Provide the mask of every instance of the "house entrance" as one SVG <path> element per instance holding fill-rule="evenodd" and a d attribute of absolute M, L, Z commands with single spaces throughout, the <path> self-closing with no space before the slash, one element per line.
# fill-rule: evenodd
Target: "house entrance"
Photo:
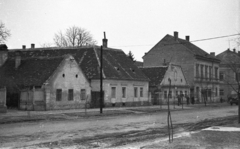
<path fill-rule="evenodd" d="M 18 109 L 19 108 L 19 104 L 20 100 L 19 101 L 20 97 L 20 94 L 18 93 L 11 93 L 7 92 L 7 96 L 6 103 L 7 108 L 13 109 L 11 108 Z"/>
<path fill-rule="evenodd" d="M 92 90 L 91 95 L 91 108 L 99 108 L 100 106 L 100 92 L 93 92 Z M 104 90 L 103 92 L 103 99 L 104 97 Z M 104 98 L 103 100 L 103 107 L 104 105 Z"/>

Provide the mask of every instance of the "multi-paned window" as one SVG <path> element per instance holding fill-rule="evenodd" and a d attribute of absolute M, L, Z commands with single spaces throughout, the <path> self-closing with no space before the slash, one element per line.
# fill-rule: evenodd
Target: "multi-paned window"
<path fill-rule="evenodd" d="M 209 66 L 209 77 L 211 81 L 212 78 L 212 66 Z"/>
<path fill-rule="evenodd" d="M 116 98 L 116 87 L 111 87 L 111 98 Z"/>
<path fill-rule="evenodd" d="M 223 96 L 224 94 L 224 90 L 222 89 L 220 89 L 220 96 Z"/>
<path fill-rule="evenodd" d="M 205 65 L 205 78 L 208 79 L 208 66 Z"/>
<path fill-rule="evenodd" d="M 57 89 L 56 92 L 56 101 L 61 101 L 62 99 L 62 89 Z"/>
<path fill-rule="evenodd" d="M 73 94 L 73 89 L 69 89 L 68 92 L 68 100 L 71 101 L 73 100 L 73 96 L 74 92 Z"/>
<path fill-rule="evenodd" d="M 203 70 L 203 66 L 205 65 L 201 65 L 201 79 L 205 78 L 204 77 Z"/>
<path fill-rule="evenodd" d="M 169 91 L 169 98 L 172 98 L 172 91 Z"/>
<path fill-rule="evenodd" d="M 196 64 L 196 77 L 199 77 L 199 64 Z"/>
<path fill-rule="evenodd" d="M 126 98 L 126 87 L 122 87 L 122 98 Z"/>
<path fill-rule="evenodd" d="M 167 92 L 167 91 L 164 91 L 164 98 L 167 99 L 167 95 L 168 97 Z"/>
<path fill-rule="evenodd" d="M 80 96 L 81 100 L 85 100 L 86 98 L 86 90 L 85 89 L 81 89 L 81 91 Z"/>
<path fill-rule="evenodd" d="M 218 77 L 218 67 L 215 67 L 215 78 L 217 81 Z"/>
<path fill-rule="evenodd" d="M 134 87 L 134 97 L 137 98 L 138 96 L 138 88 L 136 87 Z"/>
<path fill-rule="evenodd" d="M 140 87 L 140 97 L 143 97 L 143 87 Z"/>
<path fill-rule="evenodd" d="M 220 72 L 220 81 L 223 81 L 224 79 L 224 73 L 222 72 Z"/>

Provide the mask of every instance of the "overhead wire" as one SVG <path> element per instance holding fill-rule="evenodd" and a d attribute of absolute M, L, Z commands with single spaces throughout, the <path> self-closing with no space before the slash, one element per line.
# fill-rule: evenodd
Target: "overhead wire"
<path fill-rule="evenodd" d="M 196 40 L 189 41 L 192 42 L 197 42 L 211 40 L 222 38 L 230 37 L 240 35 L 240 33 L 236 34 L 234 34 L 222 36 L 212 37 L 213 38 L 208 38 Z M 111 46 L 114 47 L 133 47 L 148 46 L 152 46 L 156 44 L 147 44 L 145 45 L 132 45 L 118 46 Z M 184 44 L 182 43 L 173 43 L 176 44 Z"/>

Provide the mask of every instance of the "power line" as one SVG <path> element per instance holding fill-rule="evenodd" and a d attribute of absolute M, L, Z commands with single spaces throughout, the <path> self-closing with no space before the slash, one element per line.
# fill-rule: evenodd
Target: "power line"
<path fill-rule="evenodd" d="M 191 42 L 197 42 L 211 40 L 222 38 L 230 37 L 240 35 L 240 33 L 236 34 L 221 36 L 215 37 L 202 39 L 190 41 Z M 148 44 L 146 45 L 132 45 L 118 46 L 111 46 L 114 47 L 133 47 L 148 46 L 152 46 L 156 44 Z M 176 44 L 184 44 L 182 43 L 173 43 Z"/>
<path fill-rule="evenodd" d="M 240 34 L 233 34 L 231 35 L 221 36 L 209 38 L 197 40 L 191 41 L 189 42 L 197 42 L 201 41 L 210 40 L 216 39 L 229 37 L 234 36 L 240 35 Z"/>

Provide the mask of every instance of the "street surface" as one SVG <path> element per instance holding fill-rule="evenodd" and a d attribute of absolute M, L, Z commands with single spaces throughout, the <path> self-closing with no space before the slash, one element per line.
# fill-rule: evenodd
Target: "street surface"
<path fill-rule="evenodd" d="M 0 148 L 9 147 L 30 147 L 37 148 L 42 147 L 46 148 L 51 147 L 63 148 L 67 147 L 76 148 L 92 148 L 107 147 L 112 148 L 117 147 L 124 148 L 133 144 L 143 146 L 159 139 L 168 137 L 167 130 L 167 110 L 163 108 L 161 111 L 159 107 L 155 108 L 129 108 L 125 110 L 130 113 L 128 114 L 96 115 L 87 117 L 81 116 L 77 113 L 68 113 L 59 119 L 55 118 L 53 119 L 39 120 L 28 122 L 24 122 L 4 123 L 0 124 Z M 221 106 L 208 105 L 207 107 L 201 106 L 190 108 L 186 108 L 183 110 L 180 108 L 171 112 L 173 125 L 175 134 L 183 132 L 187 130 L 189 131 L 193 131 L 211 126 L 216 124 L 219 125 L 224 122 L 224 118 L 230 121 L 236 120 L 237 110 L 237 106 L 230 106 L 226 104 L 224 106 L 220 105 Z"/>

